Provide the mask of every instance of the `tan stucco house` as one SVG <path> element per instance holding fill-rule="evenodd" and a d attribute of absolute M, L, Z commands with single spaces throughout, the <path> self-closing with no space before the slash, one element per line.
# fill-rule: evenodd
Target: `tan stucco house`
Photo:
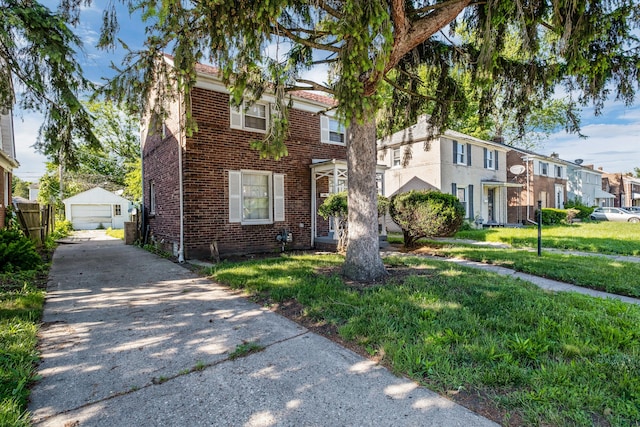
<path fill-rule="evenodd" d="M 423 115 L 415 125 L 378 140 L 378 161 L 384 163 L 388 168 L 385 173 L 385 196 L 390 197 L 395 194 L 415 189 L 436 189 L 442 192 L 456 195 L 466 208 L 466 219 L 479 225 L 506 225 L 508 221 L 507 212 L 507 188 L 518 187 L 521 185 L 507 181 L 507 170 L 506 153 L 510 148 L 502 144 L 480 139 L 454 131 L 448 130 L 442 134 L 430 135 L 427 119 Z M 398 227 L 388 221 L 388 228 L 395 231 Z"/>

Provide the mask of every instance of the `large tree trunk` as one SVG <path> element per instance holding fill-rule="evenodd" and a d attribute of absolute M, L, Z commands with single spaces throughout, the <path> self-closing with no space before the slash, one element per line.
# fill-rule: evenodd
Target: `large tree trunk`
<path fill-rule="evenodd" d="M 385 277 L 387 273 L 379 253 L 376 173 L 376 132 L 375 117 L 359 125 L 354 119 L 350 128 L 347 146 L 348 186 L 348 243 L 345 262 L 343 268 L 343 274 L 349 279 L 368 282 L 378 280 Z"/>

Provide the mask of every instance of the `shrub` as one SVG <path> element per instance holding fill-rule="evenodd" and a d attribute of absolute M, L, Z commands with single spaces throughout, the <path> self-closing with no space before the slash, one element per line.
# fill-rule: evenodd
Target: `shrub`
<path fill-rule="evenodd" d="M 450 236 L 456 233 L 463 223 L 465 212 L 464 207 L 455 196 L 431 190 L 425 191 L 412 190 L 406 193 L 397 194 L 391 198 L 389 212 L 393 220 L 403 231 L 405 247 L 410 247 L 414 245 L 416 240 L 426 237 L 443 237 Z"/>
<path fill-rule="evenodd" d="M 575 200 L 570 200 L 565 202 L 564 207 L 567 209 L 575 209 L 580 212 L 574 217 L 584 220 L 589 218 L 595 207 L 590 207 L 583 204 L 581 200 L 577 199 L 573 199 Z"/>
<path fill-rule="evenodd" d="M 7 272 L 23 270 L 33 270 L 42 265 L 42 259 L 36 249 L 34 243 L 20 232 L 13 230 L 4 229 L 0 231 L 0 272 Z"/>
<path fill-rule="evenodd" d="M 334 218 L 334 225 L 337 237 L 337 252 L 344 252 L 346 248 L 348 233 L 347 218 L 348 212 L 347 191 L 335 193 L 328 196 L 318 208 L 318 214 L 325 219 L 332 217 Z M 389 201 L 385 196 L 378 195 L 377 206 L 379 216 L 385 215 L 389 205 Z"/>
<path fill-rule="evenodd" d="M 73 228 L 71 221 L 67 220 L 57 220 L 55 224 L 55 228 L 51 234 L 51 236 L 54 240 L 62 238 L 67 236 L 72 232 Z"/>
<path fill-rule="evenodd" d="M 555 225 L 562 224 L 567 222 L 567 211 L 562 209 L 548 208 L 542 208 L 542 225 Z M 536 219 L 539 212 L 536 209 Z"/>

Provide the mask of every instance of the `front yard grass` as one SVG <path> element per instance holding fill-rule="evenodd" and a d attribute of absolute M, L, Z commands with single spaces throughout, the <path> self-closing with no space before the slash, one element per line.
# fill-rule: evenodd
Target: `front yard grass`
<path fill-rule="evenodd" d="M 606 292 L 638 298 L 640 298 L 640 263 L 617 261 L 605 257 L 591 256 L 580 256 L 569 254 L 555 253 L 542 251 L 542 255 L 538 257 L 536 252 L 514 249 L 482 247 L 460 244 L 450 244 L 439 242 L 420 241 L 424 245 L 415 250 L 420 253 L 425 253 L 430 255 L 459 258 L 502 266 L 513 270 Z"/>
<path fill-rule="evenodd" d="M 0 274 L 0 426 L 29 426 L 30 422 L 26 410 L 28 402 L 29 388 L 29 383 L 35 379 L 34 374 L 35 366 L 38 360 L 38 354 L 36 350 L 38 325 L 41 315 L 44 302 L 44 291 L 36 285 L 40 282 L 46 282 L 46 273 L 34 271 Z"/>
<path fill-rule="evenodd" d="M 336 255 L 286 255 L 279 258 L 239 263 L 222 263 L 210 270 L 214 279 L 236 288 L 242 288 L 260 300 L 280 303 L 295 300 L 304 307 L 302 314 L 311 321 L 334 325 L 342 338 L 353 342 L 396 372 L 410 377 L 430 388 L 461 401 L 472 399 L 493 410 L 494 418 L 506 425 L 567 425 L 586 426 L 599 425 L 628 426 L 637 425 L 640 413 L 640 307 L 613 300 L 604 300 L 573 293 L 551 294 L 525 282 L 444 262 L 416 257 L 391 257 L 384 260 L 393 274 L 385 285 L 363 286 L 346 284 L 337 273 L 343 259 Z"/>
<path fill-rule="evenodd" d="M 609 222 L 587 222 L 570 225 L 550 226 L 542 226 L 542 243 L 543 247 L 555 248 L 569 250 L 625 255 L 640 256 L 640 224 Z M 517 247 L 537 248 L 537 226 L 520 228 L 493 228 L 477 230 L 460 231 L 456 234 L 455 238 L 492 242 L 501 242 Z"/>

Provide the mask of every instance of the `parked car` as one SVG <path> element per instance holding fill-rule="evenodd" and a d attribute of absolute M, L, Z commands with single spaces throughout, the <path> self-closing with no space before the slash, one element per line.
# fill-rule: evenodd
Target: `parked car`
<path fill-rule="evenodd" d="M 640 206 L 631 206 L 629 207 L 623 207 L 622 209 L 626 210 L 633 213 L 640 213 Z"/>
<path fill-rule="evenodd" d="M 593 220 L 601 220 L 621 222 L 625 222 L 640 223 L 640 212 L 631 212 L 621 208 L 609 207 L 601 207 L 595 209 L 589 217 Z"/>

